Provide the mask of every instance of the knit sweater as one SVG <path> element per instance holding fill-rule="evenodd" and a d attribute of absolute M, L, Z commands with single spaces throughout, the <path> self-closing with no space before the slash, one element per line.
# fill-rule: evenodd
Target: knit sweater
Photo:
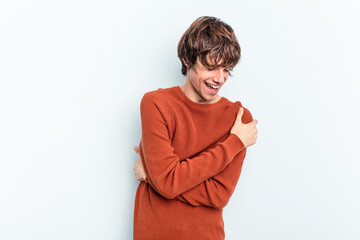
<path fill-rule="evenodd" d="M 146 180 L 139 183 L 135 196 L 133 236 L 135 240 L 221 240 L 225 239 L 224 224 L 222 213 L 234 191 L 239 178 L 246 153 L 243 143 L 237 135 L 230 133 L 238 111 L 241 106 L 241 102 L 232 102 L 224 97 L 212 104 L 202 104 L 194 102 L 186 97 L 179 86 L 168 88 L 160 89 L 146 93 L 143 97 L 140 104 L 142 135 L 139 147 L 141 160 L 146 174 Z M 252 121 L 251 114 L 245 107 L 242 122 L 247 123 Z"/>

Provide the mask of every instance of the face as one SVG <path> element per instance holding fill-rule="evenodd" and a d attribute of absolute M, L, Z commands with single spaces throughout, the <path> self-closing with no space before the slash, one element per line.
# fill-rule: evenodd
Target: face
<path fill-rule="evenodd" d="M 187 69 L 187 78 L 183 89 L 188 98 L 195 102 L 203 104 L 209 104 L 217 102 L 221 98 L 218 94 L 220 89 L 227 79 L 229 75 L 229 69 L 221 67 L 214 69 L 209 69 L 204 66 L 198 60 L 193 67 Z"/>

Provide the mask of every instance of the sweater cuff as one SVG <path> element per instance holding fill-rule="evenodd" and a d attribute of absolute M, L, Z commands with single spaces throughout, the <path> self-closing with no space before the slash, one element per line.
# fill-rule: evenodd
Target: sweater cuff
<path fill-rule="evenodd" d="M 239 151 L 243 150 L 245 148 L 244 144 L 239 137 L 235 134 L 231 133 L 228 138 L 230 141 L 234 143 L 235 146 L 236 144 L 237 148 L 238 150 L 239 148 Z"/>

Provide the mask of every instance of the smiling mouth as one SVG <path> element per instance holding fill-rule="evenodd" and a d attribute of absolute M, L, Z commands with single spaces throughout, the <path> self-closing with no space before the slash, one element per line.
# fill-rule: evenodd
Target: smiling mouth
<path fill-rule="evenodd" d="M 208 94 L 215 95 L 218 93 L 220 86 L 219 84 L 219 86 L 215 86 L 206 82 L 204 82 L 207 90 Z"/>
<path fill-rule="evenodd" d="M 216 91 L 217 90 L 218 90 L 220 86 L 216 86 L 208 83 L 206 82 L 204 83 L 210 88 Z"/>

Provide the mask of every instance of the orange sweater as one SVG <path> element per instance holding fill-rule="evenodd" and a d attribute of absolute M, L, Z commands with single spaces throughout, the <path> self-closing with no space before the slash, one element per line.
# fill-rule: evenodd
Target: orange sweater
<path fill-rule="evenodd" d="M 228 202 L 234 190 L 239 178 L 246 153 L 246 149 L 240 138 L 230 132 L 236 118 L 236 114 L 242 104 L 238 101 L 234 103 L 223 97 L 217 102 L 213 104 L 203 104 L 195 103 L 185 96 L 179 86 L 147 92 L 143 97 L 140 106 L 142 130 L 142 137 L 139 145 L 141 158 L 147 178 L 145 182 L 140 182 L 136 193 L 134 211 L 134 227 L 133 232 L 134 240 L 221 240 L 225 238 L 222 210 Z M 247 123 L 252 121 L 252 116 L 245 107 L 242 122 Z"/>

